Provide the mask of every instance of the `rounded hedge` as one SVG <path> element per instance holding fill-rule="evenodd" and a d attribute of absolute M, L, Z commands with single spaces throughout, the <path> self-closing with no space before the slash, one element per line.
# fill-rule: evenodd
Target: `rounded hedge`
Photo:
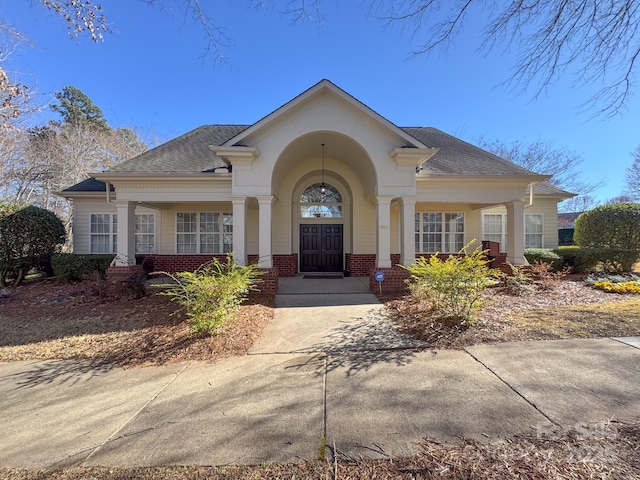
<path fill-rule="evenodd" d="M 0 284 L 4 285 L 7 276 L 12 275 L 14 285 L 19 284 L 29 270 L 37 265 L 45 258 L 60 250 L 66 239 L 66 234 L 64 226 L 60 219 L 52 212 L 35 206 L 28 206 L 4 217 L 0 218 Z"/>
<path fill-rule="evenodd" d="M 626 250 L 640 251 L 640 203 L 621 203 L 600 206 L 581 214 L 575 222 L 574 242 L 581 247 L 604 248 L 610 248 Z"/>

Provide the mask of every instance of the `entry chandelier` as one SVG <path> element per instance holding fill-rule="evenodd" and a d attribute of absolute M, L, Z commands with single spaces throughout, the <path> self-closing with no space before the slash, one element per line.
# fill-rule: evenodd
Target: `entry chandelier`
<path fill-rule="evenodd" d="M 323 196 L 326 195 L 326 186 L 324 181 L 325 159 L 324 160 L 325 152 L 325 144 L 323 143 L 321 144 L 322 154 L 322 178 L 321 189 L 321 193 Z"/>

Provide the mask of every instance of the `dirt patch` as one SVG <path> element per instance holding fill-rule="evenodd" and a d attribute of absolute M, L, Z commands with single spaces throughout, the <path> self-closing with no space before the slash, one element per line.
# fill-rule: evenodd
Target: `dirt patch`
<path fill-rule="evenodd" d="M 241 307 L 229 322 L 214 336 L 201 339 L 193 338 L 178 305 L 165 296 L 149 294 L 137 299 L 126 294 L 110 291 L 100 282 L 90 281 L 73 284 L 48 281 L 38 281 L 15 288 L 9 297 L 0 299 L 0 361 L 39 359 L 88 359 L 107 362 L 124 367 L 165 364 L 178 361 L 193 360 L 211 361 L 246 353 L 273 315 L 273 298 L 255 299 Z"/>
<path fill-rule="evenodd" d="M 430 318 L 429 305 L 424 302 L 419 302 L 409 296 L 387 300 L 386 306 L 399 329 L 438 348 L 463 348 L 474 344 L 529 340 L 540 340 L 640 335 L 640 296 L 611 294 L 591 288 L 578 278 L 570 278 L 548 286 L 543 290 L 535 290 L 518 295 L 512 295 L 499 288 L 488 289 L 482 296 L 483 305 L 475 324 L 462 330 Z"/>

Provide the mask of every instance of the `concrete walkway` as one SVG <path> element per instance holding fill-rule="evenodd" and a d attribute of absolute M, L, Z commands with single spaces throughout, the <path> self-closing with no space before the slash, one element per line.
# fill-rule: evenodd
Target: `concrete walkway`
<path fill-rule="evenodd" d="M 249 355 L 213 363 L 195 362 L 128 370 L 80 361 L 15 362 L 0 365 L 0 466 L 41 468 L 71 465 L 139 466 L 173 464 L 256 464 L 266 462 L 293 462 L 315 459 L 324 440 L 331 456 L 334 442 L 339 455 L 379 457 L 415 452 L 417 440 L 425 436 L 445 440 L 460 436 L 489 439 L 512 434 L 596 424 L 613 418 L 640 422 L 640 338 L 526 342 L 474 346 L 465 351 L 433 350 L 392 330 L 375 296 L 351 289 L 349 279 L 337 291 L 314 295 L 284 291 L 277 299 L 276 317 Z M 345 280 L 298 280 L 292 288 L 307 289 L 300 282 L 328 282 L 334 284 Z"/>

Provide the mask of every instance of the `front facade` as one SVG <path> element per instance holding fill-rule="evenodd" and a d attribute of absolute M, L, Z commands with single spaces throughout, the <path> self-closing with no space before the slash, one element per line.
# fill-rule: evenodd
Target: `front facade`
<path fill-rule="evenodd" d="M 496 240 L 510 263 L 524 264 L 524 248 L 531 246 L 549 248 L 557 246 L 557 203 L 570 195 L 543 183 L 549 177 L 537 175 L 433 128 L 399 128 L 327 80 L 322 81 L 253 125 L 215 125 L 201 127 L 62 192 L 74 202 L 74 253 L 116 253 L 114 264 L 125 269 L 134 266 L 136 253 L 154 257 L 156 270 L 176 270 L 196 267 L 212 256 L 233 252 L 236 263 L 254 262 L 280 276 L 291 276 L 301 272 L 344 272 L 366 277 L 376 270 L 411 264 L 418 254 L 455 253 L 471 241 Z"/>

